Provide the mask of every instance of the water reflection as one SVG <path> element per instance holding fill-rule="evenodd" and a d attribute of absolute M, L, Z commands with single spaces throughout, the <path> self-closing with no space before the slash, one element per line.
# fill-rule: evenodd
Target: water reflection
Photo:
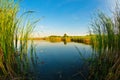
<path fill-rule="evenodd" d="M 65 46 L 67 43 L 66 39 L 64 42 L 63 40 Z"/>
<path fill-rule="evenodd" d="M 57 43 L 52 43 L 44 41 L 35 41 L 34 46 L 36 46 L 36 53 L 34 57 L 32 54 L 32 60 L 31 62 L 35 61 L 34 64 L 34 68 L 32 67 L 31 71 L 33 72 L 36 77 L 35 76 L 35 80 L 79 80 L 77 79 L 82 80 L 84 80 L 84 77 L 81 75 L 87 76 L 87 68 L 88 66 L 86 65 L 84 60 L 83 59 L 83 58 L 86 59 L 91 55 L 91 47 L 88 45 L 77 43 L 72 42 L 70 43 L 61 42 Z M 30 54 L 27 55 L 30 57 Z M 80 52 L 77 51 L 79 50 Z M 77 46 L 77 50 L 76 48 Z"/>

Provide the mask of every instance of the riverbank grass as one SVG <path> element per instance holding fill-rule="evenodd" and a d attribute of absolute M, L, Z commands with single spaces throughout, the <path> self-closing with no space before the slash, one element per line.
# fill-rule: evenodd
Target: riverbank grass
<path fill-rule="evenodd" d="M 4 0 L 0 0 L 0 79 L 4 78 L 3 77 L 7 79 L 14 79 L 14 77 L 16 77 L 22 74 L 24 75 L 28 69 L 28 60 L 26 56 L 27 55 L 28 45 L 28 38 L 33 30 L 37 21 L 33 22 L 32 22 L 29 20 L 27 18 L 32 11 L 29 11 L 24 13 L 19 17 L 18 18 L 19 8 L 19 0 Z M 23 40 L 21 40 L 21 39 L 25 39 Z"/>
<path fill-rule="evenodd" d="M 90 73 L 89 79 L 92 80 L 119 80 L 120 78 L 120 9 L 118 5 L 117 4 L 115 11 L 113 15 L 114 15 L 114 18 L 106 15 L 107 14 L 101 13 L 103 12 L 98 12 L 97 16 L 92 23 L 92 34 L 93 32 L 96 36 L 92 38 L 91 38 L 93 49 L 94 50 L 93 55 L 91 60 Z"/>

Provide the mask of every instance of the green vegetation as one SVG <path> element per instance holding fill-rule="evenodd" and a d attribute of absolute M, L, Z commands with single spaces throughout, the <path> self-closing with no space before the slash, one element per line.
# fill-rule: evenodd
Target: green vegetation
<path fill-rule="evenodd" d="M 43 40 L 47 40 L 51 42 L 62 42 L 62 41 L 66 43 L 67 42 L 75 42 L 79 43 L 92 44 L 90 42 L 92 41 L 90 41 L 92 36 L 88 35 L 86 36 L 69 36 L 66 34 L 63 35 L 65 36 L 57 36 L 53 35 L 45 38 L 43 38 Z M 37 38 L 35 39 L 40 40 L 42 39 L 37 39 Z"/>
<path fill-rule="evenodd" d="M 24 79 L 28 76 L 29 66 L 29 61 L 27 56 L 28 50 L 28 40 L 34 39 L 29 37 L 35 26 L 35 25 L 39 20 L 34 21 L 30 21 L 28 18 L 29 14 L 32 13 L 33 13 L 33 11 L 29 11 L 24 13 L 19 17 L 18 18 L 19 6 L 19 1 L 15 0 L 0 0 L 0 79 L 6 80 L 7 79 Z M 110 17 L 101 12 L 98 13 L 97 18 L 96 17 L 92 24 L 92 29 L 91 34 L 94 33 L 94 36 L 88 35 L 90 36 L 69 36 L 66 34 L 63 35 L 65 36 L 49 36 L 48 38 L 44 38 L 44 40 L 48 40 L 52 42 L 58 42 L 63 41 L 66 45 L 66 42 L 78 42 L 82 43 L 91 44 L 93 49 L 93 54 L 91 60 L 90 70 L 90 74 L 89 79 L 92 80 L 116 80 L 120 79 L 120 9 L 118 5 L 117 4 L 114 14 L 114 20 L 113 17 Z M 31 58 L 33 58 L 34 49 L 33 42 L 31 45 L 30 52 Z M 41 38 L 37 38 L 35 39 L 39 39 Z"/>
<path fill-rule="evenodd" d="M 71 41 L 74 42 L 83 43 L 88 44 L 92 44 L 90 42 L 92 41 L 90 41 L 92 36 L 88 35 L 86 36 L 71 36 Z"/>
<path fill-rule="evenodd" d="M 18 18 L 19 6 L 19 1 L 15 0 L 0 0 L 0 79 L 4 80 L 9 79 L 14 79 L 15 77 L 21 78 L 21 76 L 27 75 L 26 74 L 27 70 L 29 69 L 28 66 L 29 66 L 27 57 L 26 57 L 28 49 L 28 38 L 31 32 L 32 32 L 36 22 L 38 21 L 32 22 L 27 19 L 28 14 L 32 13 L 32 11 L 29 11 L 24 13 L 19 17 Z M 21 40 L 18 40 L 19 39 Z"/>
<path fill-rule="evenodd" d="M 104 13 L 100 12 L 97 15 L 97 16 L 92 23 L 92 29 L 91 34 L 94 33 L 95 35 L 95 36 L 91 38 L 91 42 L 93 49 L 93 55 L 91 60 L 92 60 L 90 67 L 90 74 L 89 79 L 92 80 L 119 80 L 120 78 L 120 9 L 118 5 L 117 5 L 114 14 L 113 12 L 114 18 L 106 15 Z"/>

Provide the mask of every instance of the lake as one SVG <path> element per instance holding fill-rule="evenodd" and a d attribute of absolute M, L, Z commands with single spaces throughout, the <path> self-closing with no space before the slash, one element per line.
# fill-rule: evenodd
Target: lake
<path fill-rule="evenodd" d="M 31 68 L 30 72 L 35 76 L 35 80 L 84 80 L 85 76 L 86 78 L 88 74 L 88 65 L 86 63 L 86 59 L 88 59 L 90 57 L 92 50 L 90 45 L 86 45 L 86 44 L 70 42 L 66 44 L 62 43 L 64 42 L 53 43 L 46 41 L 34 41 L 35 51 L 36 51 L 32 58 L 30 56 L 30 52 L 28 55 L 31 60 L 30 59 L 31 64 Z"/>

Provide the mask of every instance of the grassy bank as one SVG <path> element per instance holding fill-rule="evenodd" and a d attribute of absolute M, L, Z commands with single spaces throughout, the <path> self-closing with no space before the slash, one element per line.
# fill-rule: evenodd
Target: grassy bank
<path fill-rule="evenodd" d="M 92 80 L 119 80 L 120 78 L 120 10 L 119 5 L 117 5 L 114 12 L 113 11 L 113 15 L 112 17 L 105 14 L 101 12 L 98 12 L 97 16 L 95 18 L 92 23 L 92 31 L 90 31 L 96 35 L 96 36 L 91 38 L 91 41 L 94 53 L 93 51 L 92 61 L 91 59 L 90 74 L 89 79 Z M 113 17 L 114 15 L 114 19 Z"/>
<path fill-rule="evenodd" d="M 86 35 L 88 36 L 59 36 L 53 35 L 48 37 L 42 38 L 30 38 L 29 40 L 33 39 L 34 40 L 46 40 L 52 42 L 74 42 L 88 44 L 92 44 L 90 42 L 92 41 L 90 41 L 92 36 Z"/>
<path fill-rule="evenodd" d="M 83 43 L 88 44 L 92 44 L 90 42 L 92 41 L 90 41 L 92 36 L 88 35 L 85 36 L 71 36 L 71 41 L 74 42 Z"/>

